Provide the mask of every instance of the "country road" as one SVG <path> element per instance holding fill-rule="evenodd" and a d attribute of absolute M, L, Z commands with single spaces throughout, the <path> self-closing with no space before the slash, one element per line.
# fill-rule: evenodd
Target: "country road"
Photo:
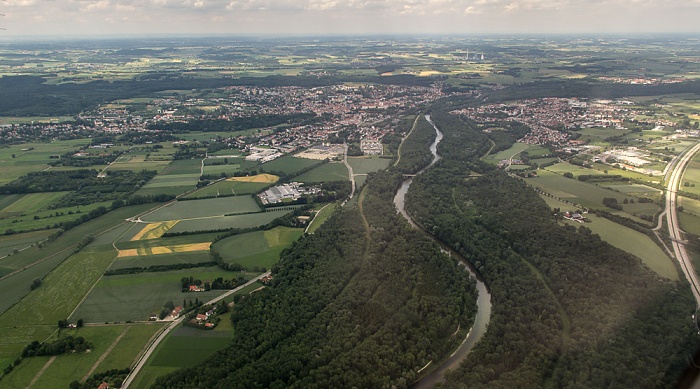
<path fill-rule="evenodd" d="M 700 308 L 700 283 L 696 272 L 685 248 L 678 220 L 677 201 L 677 191 L 680 186 L 685 169 L 690 160 L 700 151 L 700 143 L 696 143 L 693 147 L 683 154 L 678 157 L 678 161 L 672 169 L 668 183 L 666 197 L 666 212 L 668 223 L 668 227 L 673 249 L 675 256 L 680 264 L 684 274 L 690 285 L 698 306 Z"/>
<path fill-rule="evenodd" d="M 159 344 L 166 338 L 169 333 L 173 330 L 184 320 L 185 316 L 181 316 L 166 326 L 155 339 L 148 344 L 130 373 L 123 382 L 122 387 L 124 389 L 128 388 Z M 203 305 L 213 304 L 225 298 L 251 284 L 252 284 L 261 278 L 272 273 L 268 271 L 268 272 L 262 274 L 240 286 L 225 293 L 207 302 Z"/>

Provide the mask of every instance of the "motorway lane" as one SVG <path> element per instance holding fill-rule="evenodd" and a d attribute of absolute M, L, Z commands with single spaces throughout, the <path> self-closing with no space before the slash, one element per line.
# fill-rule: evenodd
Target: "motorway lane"
<path fill-rule="evenodd" d="M 688 163 L 700 150 L 700 143 L 696 143 L 690 150 L 679 157 L 678 161 L 671 172 L 666 195 L 666 210 L 669 232 L 672 242 L 672 246 L 676 257 L 680 264 L 684 274 L 689 282 L 698 306 L 700 308 L 700 281 L 683 243 L 681 243 L 683 240 L 680 229 L 677 212 L 677 191 L 680 186 L 684 171 Z"/>

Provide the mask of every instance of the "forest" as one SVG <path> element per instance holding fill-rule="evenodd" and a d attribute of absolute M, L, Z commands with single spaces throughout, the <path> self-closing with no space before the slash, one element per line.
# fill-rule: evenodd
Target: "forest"
<path fill-rule="evenodd" d="M 173 373 L 158 380 L 154 387 L 270 388 L 289 387 L 309 388 L 346 387 L 406 387 L 419 378 L 418 371 L 430 361 L 439 361 L 461 342 L 472 322 L 475 311 L 475 285 L 467 273 L 425 236 L 409 226 L 395 210 L 392 200 L 403 177 L 398 171 L 373 173 L 358 200 L 340 209 L 325 222 L 324 228 L 304 237 L 282 252 L 280 262 L 272 270 L 274 277 L 269 287 L 241 300 L 234 308 L 232 316 L 236 330 L 231 344 L 202 365 Z"/>
<path fill-rule="evenodd" d="M 446 113 L 432 112 L 432 119 L 445 135 L 438 150 L 443 159 L 425 173 L 417 177 L 407 195 L 407 209 L 418 223 L 468 258 L 483 276 L 492 291 L 493 309 L 488 332 L 458 370 L 449 375 L 445 386 L 454 388 L 468 382 L 471 387 L 673 387 L 688 365 L 699 344 L 690 316 L 695 310 L 694 301 L 687 284 L 663 279 L 641 264 L 639 259 L 608 244 L 587 229 L 558 225 L 548 207 L 531 188 L 518 179 L 479 163 L 478 158 L 488 140 L 470 124 Z M 482 175 L 476 178 L 464 178 L 464 165 Z"/>

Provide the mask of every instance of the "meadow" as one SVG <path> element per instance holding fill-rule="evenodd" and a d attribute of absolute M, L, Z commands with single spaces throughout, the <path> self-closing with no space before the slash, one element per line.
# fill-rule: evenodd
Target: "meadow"
<path fill-rule="evenodd" d="M 303 229 L 284 227 L 279 226 L 267 231 L 258 231 L 232 236 L 215 243 L 214 248 L 222 257 L 226 262 L 239 264 L 249 269 L 255 267 L 270 269 L 279 259 L 279 255 L 282 250 L 303 235 Z"/>
<path fill-rule="evenodd" d="M 227 216 L 215 217 L 205 219 L 183 220 L 181 221 L 171 229 L 171 233 L 199 231 L 209 231 L 233 228 L 246 228 L 262 226 L 269 223 L 273 220 L 282 216 L 292 211 L 286 210 L 272 210 L 265 212 Z"/>
<path fill-rule="evenodd" d="M 0 326 L 4 335 L 0 339 L 0 356 L 5 357 L 19 354 L 24 346 L 33 340 L 44 340 L 55 331 L 57 322 L 68 317 L 89 290 L 102 275 L 114 258 L 115 252 L 110 246 L 101 248 L 95 248 L 89 247 L 76 254 L 71 255 L 44 278 L 41 286 L 30 293 L 0 316 Z M 30 284 L 25 284 L 22 289 L 28 291 Z"/>
<path fill-rule="evenodd" d="M 142 321 L 148 320 L 150 314 L 160 312 L 166 302 L 171 301 L 178 305 L 182 303 L 183 299 L 207 301 L 225 292 L 224 290 L 190 293 L 181 293 L 181 278 L 192 276 L 205 282 L 221 277 L 226 279 L 237 278 L 241 273 L 224 271 L 216 267 L 207 267 L 172 271 L 108 276 L 102 277 L 75 312 L 71 315 L 71 319 L 83 318 L 87 322 L 94 323 L 105 322 Z M 249 273 L 244 276 L 248 279 L 252 277 Z"/>
<path fill-rule="evenodd" d="M 164 341 L 160 343 L 132 384 L 137 388 L 151 387 L 157 377 L 180 368 L 191 366 L 196 363 L 201 363 L 217 351 L 227 346 L 233 333 L 230 323 L 230 312 L 221 316 L 221 323 L 213 330 L 206 331 L 180 326 L 169 334 Z M 259 287 L 258 283 L 251 286 Z"/>
<path fill-rule="evenodd" d="M 661 276 L 676 281 L 680 278 L 673 261 L 665 254 L 663 250 L 646 235 L 634 230 L 593 214 L 585 214 L 584 216 L 592 222 L 583 224 L 563 219 L 562 223 L 571 225 L 577 228 L 584 226 L 588 228 L 602 239 L 614 246 L 632 254 L 640 258 L 645 265 Z M 572 206 L 558 200 L 545 196 L 541 196 L 551 208 L 559 208 L 563 211 L 572 209 Z"/>
<path fill-rule="evenodd" d="M 626 134 L 630 132 L 629 130 L 622 130 L 613 128 L 601 127 L 594 127 L 592 128 L 582 128 L 581 130 L 575 131 L 581 134 L 578 140 L 586 141 L 592 144 L 607 144 L 604 140 L 607 138 L 615 136 L 621 136 Z"/>
<path fill-rule="evenodd" d="M 142 217 L 141 220 L 149 222 L 198 219 L 216 217 L 231 214 L 239 214 L 260 212 L 260 208 L 252 196 L 233 196 L 227 197 L 208 199 L 180 201 L 171 203 L 157 210 Z"/>
<path fill-rule="evenodd" d="M 322 206 L 320 209 L 316 210 L 316 214 L 308 227 L 306 232 L 311 233 L 315 232 L 324 222 L 328 219 L 335 209 L 338 203 L 330 203 Z"/>
<path fill-rule="evenodd" d="M 112 202 L 98 202 L 87 205 L 50 209 L 46 209 L 45 201 L 43 201 L 45 194 L 49 199 L 53 199 L 52 193 L 37 193 L 25 195 L 18 201 L 3 210 L 0 214 L 6 217 L 0 216 L 0 231 L 4 231 L 11 230 L 17 232 L 31 231 L 58 227 L 60 223 L 69 222 L 79 219 L 82 215 L 100 207 L 109 207 Z M 34 204 L 24 201 L 28 195 L 28 200 L 34 199 L 38 202 Z M 6 214 L 3 212 L 8 209 L 14 209 Z M 14 211 L 22 208 L 27 209 L 26 211 Z M 25 203 L 21 205 L 16 204 L 20 202 Z"/>
<path fill-rule="evenodd" d="M 348 170 L 342 162 L 329 162 L 315 168 L 294 178 L 294 181 L 306 183 L 319 183 L 337 181 L 343 181 L 348 180 Z"/>
<path fill-rule="evenodd" d="M 89 353 L 77 353 L 60 355 L 42 371 L 50 357 L 38 357 L 26 359 L 7 377 L 3 377 L 3 383 L 12 388 L 24 388 L 36 377 L 36 381 L 31 387 L 42 388 L 66 388 L 74 380 L 81 381 L 90 371 L 101 372 L 112 369 L 123 369 L 130 366 L 146 343 L 162 325 L 155 324 L 143 324 L 119 325 L 95 327 L 85 327 L 78 329 L 69 329 L 62 331 L 62 335 L 81 336 L 93 343 L 94 346 Z"/>
<path fill-rule="evenodd" d="M 287 155 L 261 165 L 261 169 L 268 173 L 276 173 L 278 172 L 287 175 L 294 175 L 306 168 L 310 167 L 319 162 L 320 161 L 309 159 L 299 158 L 289 155 Z"/>
<path fill-rule="evenodd" d="M 53 155 L 62 155 L 67 153 L 76 151 L 89 144 L 89 140 L 79 139 L 77 140 L 61 140 L 49 143 L 42 143 L 34 142 L 15 145 L 10 145 L 5 148 L 0 148 L 0 169 L 2 169 L 2 175 L 0 175 L 0 185 L 8 183 L 18 178 L 31 172 L 46 169 L 48 164 L 56 160 L 49 158 Z M 11 155 L 15 155 L 14 159 Z"/>
<path fill-rule="evenodd" d="M 199 175 L 201 167 L 201 161 L 194 159 L 185 159 L 183 160 L 174 160 L 166 167 L 163 170 L 160 174 L 160 176 L 173 175 Z"/>
<path fill-rule="evenodd" d="M 353 174 L 365 174 L 382 170 L 386 169 L 391 164 L 392 160 L 385 158 L 380 158 L 377 156 L 370 157 L 354 157 L 348 158 L 348 163 L 353 169 Z"/>
<path fill-rule="evenodd" d="M 149 209 L 153 204 L 144 204 L 137 206 L 120 208 L 95 219 L 91 220 L 65 232 L 55 240 L 46 244 L 43 248 L 34 246 L 15 254 L 10 257 L 14 269 L 25 269 L 13 275 L 0 280 L 0 293 L 3 297 L 0 301 L 0 312 L 4 312 L 14 304 L 30 293 L 29 286 L 35 278 L 41 279 L 54 269 L 72 254 L 75 245 L 89 235 L 98 235 L 113 228 L 122 223 L 124 219 Z M 109 244 L 112 258 L 117 254 Z M 79 269 L 76 274 L 81 274 Z"/>
<path fill-rule="evenodd" d="M 700 154 L 699 152 L 688 165 L 683 175 L 682 182 L 682 190 L 699 195 L 700 195 Z M 687 182 L 688 186 L 685 186 Z"/>
<path fill-rule="evenodd" d="M 494 154 L 490 154 L 483 159 L 486 163 L 496 164 L 501 161 L 509 159 L 512 157 L 516 159 L 520 153 L 529 149 L 531 145 L 524 143 L 518 143 L 513 144 L 509 149 L 498 152 Z"/>
<path fill-rule="evenodd" d="M 236 195 L 256 194 L 278 181 L 279 177 L 271 174 L 259 174 L 252 176 L 232 177 L 218 181 L 189 194 L 184 197 L 188 199 L 193 198 L 214 197 Z"/>

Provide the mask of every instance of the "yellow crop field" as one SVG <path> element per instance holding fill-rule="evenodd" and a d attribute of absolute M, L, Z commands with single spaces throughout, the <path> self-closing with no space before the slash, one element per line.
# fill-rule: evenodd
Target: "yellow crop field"
<path fill-rule="evenodd" d="M 180 220 L 173 220 L 171 221 L 160 222 L 154 223 L 149 223 L 130 240 L 132 241 L 151 239 L 159 238 L 166 232 L 176 225 Z"/>
<path fill-rule="evenodd" d="M 227 179 L 227 181 L 247 182 L 262 183 L 275 183 L 280 177 L 270 174 L 259 174 L 254 176 L 238 177 L 232 177 Z"/>
<path fill-rule="evenodd" d="M 202 251 L 210 250 L 209 249 L 211 242 L 204 242 L 200 243 L 187 244 L 167 246 L 160 246 L 149 248 L 128 249 L 124 250 L 119 250 L 118 257 L 142 256 L 157 255 L 179 253 Z"/>

